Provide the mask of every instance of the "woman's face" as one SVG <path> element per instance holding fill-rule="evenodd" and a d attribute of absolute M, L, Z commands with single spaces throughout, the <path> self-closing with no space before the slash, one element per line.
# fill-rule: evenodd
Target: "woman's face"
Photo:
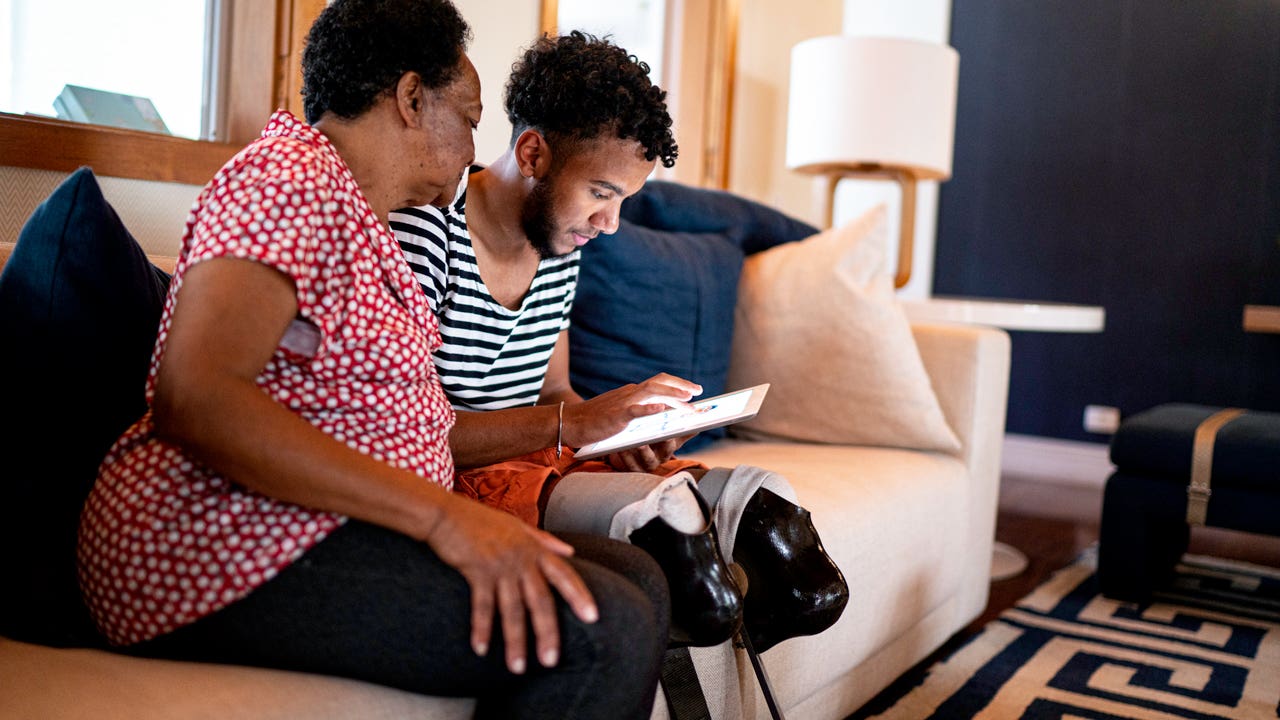
<path fill-rule="evenodd" d="M 478 73 L 465 53 L 460 60 L 459 72 L 451 84 L 432 90 L 424 90 L 425 100 L 423 110 L 422 141 L 414 154 L 414 165 L 411 170 L 414 205 L 430 205 L 445 206 L 453 200 L 464 172 L 474 161 L 474 132 L 480 120 L 482 107 Z"/>

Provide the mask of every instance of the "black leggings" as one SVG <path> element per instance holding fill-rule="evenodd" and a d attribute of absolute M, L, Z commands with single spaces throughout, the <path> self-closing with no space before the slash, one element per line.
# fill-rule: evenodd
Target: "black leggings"
<path fill-rule="evenodd" d="M 560 662 L 554 669 L 541 668 L 530 638 L 528 670 L 521 676 L 506 671 L 500 625 L 496 618 L 488 656 L 476 657 L 470 646 L 470 591 L 465 579 L 424 544 L 376 525 L 350 520 L 279 575 L 235 603 L 192 624 L 125 650 L 140 656 L 192 660 L 285 669 L 354 678 L 428 695 L 478 697 L 476 718 L 649 718 L 668 635 L 668 590 L 660 569 L 647 554 L 629 545 L 593 536 L 561 535 L 577 551 L 570 561 L 590 589 L 600 610 L 596 624 L 582 624 L 561 599 L 557 603 L 561 642 Z"/>

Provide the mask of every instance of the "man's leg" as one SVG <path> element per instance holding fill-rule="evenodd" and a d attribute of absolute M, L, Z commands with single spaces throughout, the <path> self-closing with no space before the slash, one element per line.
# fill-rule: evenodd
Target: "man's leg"
<path fill-rule="evenodd" d="M 547 500 L 542 526 L 552 532 L 571 532 L 606 536 L 625 541 L 632 531 L 656 517 L 661 517 L 674 528 L 685 533 L 701 532 L 710 521 L 697 494 L 696 486 L 686 473 L 678 473 L 670 478 L 639 472 L 575 472 L 557 481 Z"/>
<path fill-rule="evenodd" d="M 789 482 L 778 473 L 742 464 L 734 468 L 712 468 L 699 480 L 698 489 L 715 507 L 715 521 L 721 532 L 721 547 L 742 568 L 748 580 L 745 590 L 744 625 L 755 650 L 761 653 L 787 638 L 820 633 L 838 620 L 848 602 L 849 592 L 845 577 L 826 552 L 806 509 L 796 504 L 797 497 Z"/>
<path fill-rule="evenodd" d="M 671 592 L 671 640 L 677 644 L 704 646 L 718 645 L 730 639 L 742 623 L 742 596 L 721 551 L 709 507 L 699 495 L 688 473 L 678 473 L 670 478 L 641 473 L 578 472 L 566 476 L 557 483 L 547 500 L 543 523 L 547 530 L 591 533 L 628 541 L 648 552 L 662 568 Z"/>

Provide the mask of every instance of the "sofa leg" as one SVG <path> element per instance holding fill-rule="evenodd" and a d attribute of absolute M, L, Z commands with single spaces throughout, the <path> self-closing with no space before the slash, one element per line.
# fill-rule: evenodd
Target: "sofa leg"
<path fill-rule="evenodd" d="M 1154 591 L 1170 582 L 1176 564 L 1186 550 L 1189 539 L 1189 528 L 1181 514 L 1186 500 L 1178 497 L 1178 489 L 1165 482 L 1117 474 L 1110 477 L 1105 488 L 1099 544 L 1098 575 L 1099 590 L 1103 595 L 1118 600 L 1142 603 L 1149 602 Z"/>

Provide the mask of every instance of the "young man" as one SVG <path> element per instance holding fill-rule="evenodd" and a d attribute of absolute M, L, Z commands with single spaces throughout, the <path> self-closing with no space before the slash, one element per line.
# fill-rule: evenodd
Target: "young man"
<path fill-rule="evenodd" d="M 822 631 L 837 619 L 847 600 L 847 587 L 839 571 L 824 552 L 805 511 L 786 500 L 795 496 L 785 479 L 762 469 L 711 469 L 672 457 L 682 440 L 667 441 L 610 456 L 607 461 L 574 461 L 571 449 L 616 433 L 635 417 L 683 404 L 702 391 L 695 383 L 663 374 L 584 401 L 569 385 L 567 328 L 576 285 L 580 248 L 598 234 L 616 231 L 622 200 L 639 191 L 659 159 L 670 168 L 677 154 L 662 90 L 650 84 L 647 66 L 612 44 L 577 32 L 536 42 L 516 65 L 506 87 L 506 110 L 514 128 L 510 148 L 490 166 L 472 171 L 467 185 L 450 208 L 409 208 L 392 214 L 392 227 L 440 321 L 444 345 L 433 355 L 443 385 L 459 415 L 450 441 L 460 469 L 458 489 L 547 529 L 585 530 L 629 540 L 659 559 L 672 590 L 672 640 L 710 646 L 729 639 L 742 621 L 758 651 L 790 637 Z M 732 557 L 754 582 L 745 604 L 722 558 Z M 777 541 L 782 536 L 802 539 L 798 544 Z"/>

